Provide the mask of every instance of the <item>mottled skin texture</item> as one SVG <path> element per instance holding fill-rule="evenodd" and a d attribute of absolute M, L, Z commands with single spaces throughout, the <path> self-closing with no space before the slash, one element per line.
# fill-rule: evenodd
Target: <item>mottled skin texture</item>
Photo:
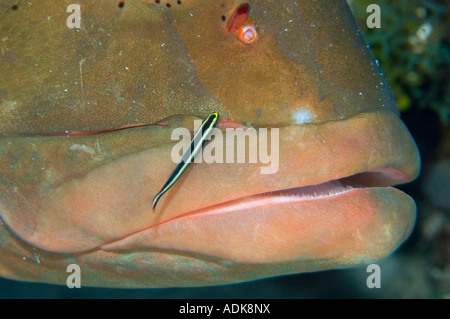
<path fill-rule="evenodd" d="M 68 1 L 27 1 L 12 10 L 12 1 L 0 2 L 0 188 L 0 275 L 12 279 L 65 284 L 67 264 L 78 263 L 82 271 L 82 285 L 116 287 L 160 287 L 212 285 L 245 281 L 269 276 L 358 266 L 378 260 L 392 253 L 409 235 L 415 222 L 415 203 L 408 195 L 388 186 L 413 180 L 418 174 L 420 162 L 416 145 L 398 116 L 397 105 L 383 74 L 368 50 L 344 1 L 287 1 L 249 1 L 250 19 L 256 26 L 259 39 L 250 45 L 241 44 L 235 32 L 227 32 L 227 20 L 243 1 L 172 1 L 172 7 L 150 1 L 127 0 L 122 8 L 117 1 L 81 1 L 82 23 L 80 30 L 66 27 Z M 230 126 L 280 128 L 279 170 L 276 174 L 260 175 L 261 164 L 194 164 L 159 203 L 155 214 L 152 210 L 152 200 L 175 166 L 169 155 L 175 142 L 170 139 L 174 127 L 192 127 L 194 119 L 203 118 L 215 110 L 221 114 L 220 130 Z M 323 183 L 343 178 L 366 186 L 325 198 L 303 199 L 263 193 Z M 292 115 L 300 108 L 312 116 L 308 123 L 296 123 Z M 91 134 L 141 124 L 147 125 L 107 133 Z"/>

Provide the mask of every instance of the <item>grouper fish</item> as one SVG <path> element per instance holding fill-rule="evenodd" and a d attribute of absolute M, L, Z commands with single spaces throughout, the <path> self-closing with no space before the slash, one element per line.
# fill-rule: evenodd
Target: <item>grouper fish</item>
<path fill-rule="evenodd" d="M 400 119 L 397 104 L 378 61 L 372 57 L 345 0 L 185 0 L 19 1 L 1 0 L 0 13 L 0 277 L 66 285 L 68 264 L 79 265 L 82 285 L 105 287 L 177 287 L 219 285 L 289 274 L 360 266 L 379 261 L 394 252 L 409 236 L 415 223 L 416 207 L 412 198 L 391 186 L 412 181 L 419 173 L 420 159 L 416 144 Z M 262 162 L 194 162 L 152 210 L 152 201 L 176 166 L 170 154 L 179 141 L 171 138 L 175 128 L 185 128 L 193 135 L 195 120 L 203 120 L 213 113 L 221 114 L 216 129 L 225 134 L 228 128 L 278 129 L 279 168 L 271 174 L 261 174 Z"/>

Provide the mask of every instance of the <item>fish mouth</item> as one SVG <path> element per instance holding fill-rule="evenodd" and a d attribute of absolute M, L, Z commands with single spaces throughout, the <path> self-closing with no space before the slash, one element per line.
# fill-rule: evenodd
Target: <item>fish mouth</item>
<path fill-rule="evenodd" d="M 327 181 L 319 184 L 302 186 L 285 189 L 275 190 L 251 195 L 219 203 L 209 206 L 184 213 L 175 217 L 153 225 L 145 230 L 179 219 L 201 214 L 209 214 L 230 213 L 243 209 L 258 208 L 285 203 L 289 203 L 320 200 L 344 194 L 350 192 L 356 192 L 359 190 L 366 190 L 370 188 L 383 188 L 409 181 L 408 177 L 403 172 L 389 168 L 379 169 L 380 170 L 367 171 L 359 173 L 339 179 Z"/>
<path fill-rule="evenodd" d="M 420 162 L 415 144 L 398 118 L 384 113 L 377 123 L 385 123 L 378 132 L 386 133 L 385 128 L 393 126 L 394 130 L 380 138 L 378 145 L 372 144 L 373 150 L 361 150 L 342 165 L 346 169 L 339 168 L 341 159 L 336 158 L 334 171 L 332 164 L 314 171 L 302 181 L 300 185 L 292 187 L 276 187 L 287 183 L 277 184 L 275 179 L 259 177 L 256 183 L 247 178 L 249 191 L 242 196 L 229 196 L 227 200 L 216 200 L 201 208 L 191 209 L 173 202 L 174 198 L 166 198 L 166 209 L 178 212 L 137 232 L 101 246 L 102 250 L 123 252 L 132 249 L 156 250 L 174 253 L 190 253 L 197 256 L 207 256 L 242 264 L 281 264 L 306 261 L 324 269 L 354 266 L 379 260 L 393 252 L 411 234 L 415 221 L 416 207 L 412 198 L 392 186 L 410 181 L 417 176 Z M 359 170 L 356 165 L 359 157 L 365 158 L 366 166 Z M 204 171 L 203 176 L 191 174 L 190 178 L 195 182 L 204 177 Z M 350 143 L 344 138 L 344 144 L 351 148 Z M 362 138 L 369 136 L 360 131 Z M 253 172 L 246 176 L 254 176 L 258 173 Z M 185 197 L 179 197 L 182 204 Z"/>
<path fill-rule="evenodd" d="M 85 175 L 60 184 L 47 194 L 29 227 L 21 229 L 23 215 L 11 214 L 2 219 L 24 240 L 41 249 L 54 252 L 88 254 L 98 251 L 125 254 L 144 251 L 147 256 L 152 256 L 157 252 L 172 256 L 183 254 L 237 264 L 278 264 L 307 262 L 314 270 L 345 267 L 377 260 L 393 252 L 408 236 L 414 224 L 416 208 L 413 200 L 406 194 L 390 186 L 411 181 L 418 175 L 420 160 L 417 148 L 405 126 L 393 112 L 372 112 L 344 120 L 306 126 L 296 125 L 280 128 L 279 170 L 274 174 L 260 174 L 263 164 L 241 163 L 192 164 L 173 188 L 162 197 L 155 212 L 152 208 L 152 200 L 174 168 L 170 155 L 173 144 L 166 144 L 124 156 L 92 170 Z M 306 271 L 295 266 L 288 272 Z"/>
<path fill-rule="evenodd" d="M 185 213 L 101 246 L 100 249 L 108 251 L 125 252 L 131 249 L 143 249 L 183 253 L 220 258 L 237 263 L 252 263 L 259 264 L 292 262 L 292 260 L 335 260 L 344 265 L 364 264 L 382 258 L 391 253 L 408 237 L 413 228 L 415 220 L 415 203 L 409 196 L 394 188 L 386 186 L 408 180 L 403 172 L 389 168 L 358 173 L 350 176 L 318 184 L 278 190 L 242 197 Z"/>
<path fill-rule="evenodd" d="M 223 208 L 230 212 L 234 210 L 238 210 L 240 205 L 248 207 L 258 207 L 285 202 L 290 202 L 312 201 L 340 195 L 348 192 L 367 189 L 374 187 L 385 187 L 403 183 L 408 181 L 408 177 L 400 171 L 394 169 L 386 168 L 384 169 L 362 172 L 354 175 L 335 180 L 328 181 L 315 185 L 310 185 L 271 191 L 265 193 L 257 194 L 221 203 L 196 211 L 190 212 L 176 218 L 203 213 L 213 213 L 218 209 Z"/>

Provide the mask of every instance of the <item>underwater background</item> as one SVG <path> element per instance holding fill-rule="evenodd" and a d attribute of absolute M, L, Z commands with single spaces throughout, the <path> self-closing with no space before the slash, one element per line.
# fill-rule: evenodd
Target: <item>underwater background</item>
<path fill-rule="evenodd" d="M 18 282 L 0 278 L 0 298 L 450 298 L 450 92 L 449 87 L 450 67 L 450 8 L 448 0 L 349 0 L 353 12 L 374 55 L 379 61 L 393 89 L 402 113 L 401 117 L 410 131 L 420 149 L 422 161 L 422 172 L 418 179 L 409 184 L 398 187 L 415 199 L 418 209 L 417 223 L 411 237 L 393 255 L 379 263 L 382 271 L 380 289 L 369 289 L 366 285 L 367 273 L 365 268 L 338 270 L 273 278 L 238 284 L 214 287 L 153 289 L 117 289 L 95 288 L 68 289 L 64 286 Z M 380 29 L 368 29 L 366 25 L 367 14 L 366 9 L 369 4 L 378 4 L 381 8 L 382 24 Z"/>

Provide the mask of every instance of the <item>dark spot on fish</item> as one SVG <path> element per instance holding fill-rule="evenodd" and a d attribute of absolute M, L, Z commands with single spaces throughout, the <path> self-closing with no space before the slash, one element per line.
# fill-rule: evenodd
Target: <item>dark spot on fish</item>
<path fill-rule="evenodd" d="M 13 4 L 15 5 L 12 5 L 11 9 L 13 10 L 17 10 L 18 9 L 18 5 L 17 4 Z"/>
<path fill-rule="evenodd" d="M 118 4 L 119 9 L 120 8 L 123 8 L 125 6 L 125 2 L 124 1 L 120 1 Z"/>
<path fill-rule="evenodd" d="M 177 4 L 180 5 L 181 5 L 181 0 L 177 0 Z"/>
<path fill-rule="evenodd" d="M 225 22 L 226 18 L 223 14 L 221 18 L 223 22 L 224 20 Z"/>
<path fill-rule="evenodd" d="M 159 4 L 160 2 L 160 0 L 155 0 L 155 3 Z"/>
<path fill-rule="evenodd" d="M 166 5 L 169 9 L 171 6 L 171 4 L 170 3 L 166 3 Z"/>

